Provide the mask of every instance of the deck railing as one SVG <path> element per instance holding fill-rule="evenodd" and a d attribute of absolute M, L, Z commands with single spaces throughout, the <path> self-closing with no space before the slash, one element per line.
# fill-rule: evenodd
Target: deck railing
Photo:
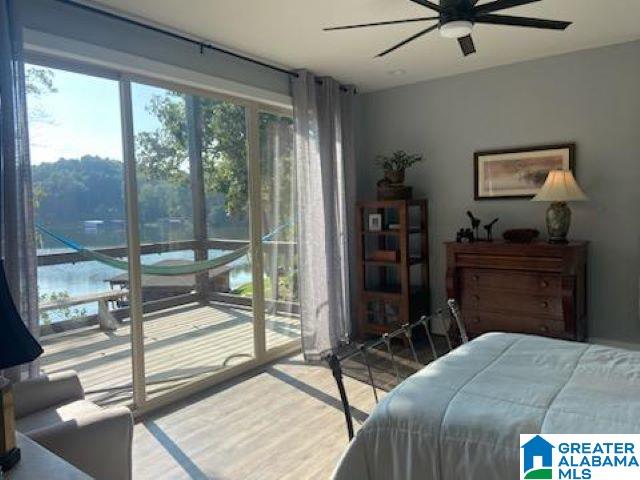
<path fill-rule="evenodd" d="M 222 250 L 235 250 L 243 247 L 249 244 L 249 240 L 217 239 L 209 239 L 203 247 L 199 241 L 193 240 L 142 244 L 140 247 L 140 255 L 165 253 L 174 251 L 187 250 L 195 250 L 205 248 L 209 250 L 213 249 Z M 92 260 L 87 258 L 80 253 L 76 252 L 60 252 L 41 255 L 38 255 L 38 266 L 44 266 L 83 262 Z M 279 241 L 268 241 L 263 243 L 263 249 L 267 252 L 275 247 L 284 251 L 292 249 L 297 252 L 297 246 L 295 242 Z M 92 249 L 92 251 L 98 252 L 113 257 L 125 257 L 129 254 L 127 247 L 105 247 Z"/>
<path fill-rule="evenodd" d="M 49 302 L 41 305 L 46 310 L 62 309 L 82 303 L 99 302 L 99 313 L 65 320 L 41 326 L 41 334 L 45 335 L 93 325 L 103 326 L 105 316 L 121 320 L 129 316 L 129 307 L 113 304 L 113 308 L 108 308 L 107 302 L 111 302 L 115 299 L 105 298 L 100 291 L 93 295 L 83 295 L 83 302 L 79 301 L 80 296 L 73 296 L 53 302 Z M 188 250 L 216 250 L 231 251 L 249 245 L 249 240 L 221 239 L 210 239 L 205 242 L 192 240 L 141 244 L 140 249 L 141 255 L 156 254 Z M 37 266 L 50 266 L 95 261 L 77 252 L 57 252 L 37 256 Z M 203 300 L 203 295 L 195 293 L 170 296 L 166 299 L 144 302 L 144 313 L 160 310 L 196 301 Z M 238 294 L 212 291 L 205 294 L 204 299 L 211 301 L 235 306 L 252 307 L 252 299 Z M 265 306 L 269 311 L 299 314 L 299 305 L 293 302 L 270 298 L 265 300 Z M 263 242 L 263 252 L 268 253 L 275 248 L 288 255 L 294 255 L 298 252 L 296 242 L 278 241 Z M 113 257 L 126 257 L 129 253 L 127 247 L 104 247 L 91 250 Z M 122 299 L 122 295 L 117 295 L 117 299 Z"/>

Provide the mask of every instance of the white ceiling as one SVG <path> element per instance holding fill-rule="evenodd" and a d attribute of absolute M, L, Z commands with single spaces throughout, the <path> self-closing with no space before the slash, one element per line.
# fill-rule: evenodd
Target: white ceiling
<path fill-rule="evenodd" d="M 322 27 L 427 16 L 433 12 L 408 0 L 108 0 L 96 0 L 101 4 L 207 40 L 225 47 L 292 68 L 307 68 L 319 74 L 330 75 L 345 83 L 354 83 L 364 92 L 506 64 L 579 50 L 640 39 L 640 0 L 544 0 L 531 5 L 514 8 L 500 13 L 573 21 L 573 25 L 565 32 L 548 31 L 511 27 L 476 25 L 473 34 L 478 54 L 464 59 L 455 40 L 441 38 L 436 31 L 383 58 L 373 58 L 376 54 L 422 29 L 421 23 L 332 32 L 323 32 Z"/>

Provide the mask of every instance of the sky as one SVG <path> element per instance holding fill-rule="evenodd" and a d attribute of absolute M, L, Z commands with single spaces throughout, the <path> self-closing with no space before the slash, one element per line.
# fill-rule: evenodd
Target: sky
<path fill-rule="evenodd" d="M 53 69 L 47 69 L 53 72 L 53 85 L 57 91 L 45 93 L 39 96 L 28 95 L 27 104 L 30 114 L 29 130 L 31 150 L 31 161 L 34 165 L 46 162 L 54 162 L 61 158 L 79 158 L 84 155 L 95 155 L 122 161 L 122 148 L 118 81 Z M 134 126 L 136 132 L 155 129 L 159 125 L 153 116 L 146 112 L 145 107 L 154 94 L 162 93 L 163 89 L 135 83 L 132 87 Z"/>

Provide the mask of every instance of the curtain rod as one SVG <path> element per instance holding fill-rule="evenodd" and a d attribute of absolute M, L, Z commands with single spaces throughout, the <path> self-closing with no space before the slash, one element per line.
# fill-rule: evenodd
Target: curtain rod
<path fill-rule="evenodd" d="M 201 55 L 205 49 L 216 51 L 239 59 L 297 78 L 300 76 L 297 72 L 280 67 L 213 45 L 213 44 L 201 41 L 146 23 L 96 7 L 72 0 L 54 0 L 60 3 L 110 18 L 137 26 L 147 30 L 162 34 L 197 46 L 200 48 Z M 346 87 L 340 86 L 340 90 L 345 91 L 349 91 Z M 322 84 L 322 80 L 317 80 L 316 83 Z"/>
<path fill-rule="evenodd" d="M 185 35 L 178 34 L 168 30 L 121 15 L 96 7 L 71 0 L 54 0 L 60 3 L 71 6 L 107 17 L 113 19 L 125 22 L 154 32 L 163 34 L 171 37 L 200 47 L 201 54 L 204 49 L 216 51 L 273 70 L 295 77 L 299 77 L 297 72 L 266 63 L 256 59 L 201 41 L 196 40 Z"/>

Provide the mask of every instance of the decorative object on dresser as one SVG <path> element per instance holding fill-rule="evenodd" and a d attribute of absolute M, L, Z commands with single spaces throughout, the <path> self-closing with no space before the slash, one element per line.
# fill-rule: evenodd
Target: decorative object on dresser
<path fill-rule="evenodd" d="M 415 154 L 408 154 L 401 150 L 397 150 L 390 157 L 382 156 L 377 156 L 377 164 L 384 170 L 384 178 L 378 182 L 378 200 L 391 200 L 410 199 L 412 196 L 412 188 L 404 185 L 405 175 L 406 169 L 419 162 L 422 161 L 422 156 Z"/>
<path fill-rule="evenodd" d="M 42 348 L 28 330 L 22 320 L 13 301 L 7 281 L 4 269 L 3 259 L 0 263 L 0 372 L 5 369 L 23 364 L 34 360 L 42 354 Z M 11 383 L 0 374 L 0 471 L 9 471 L 20 459 L 20 451 L 16 443 L 14 404 Z"/>
<path fill-rule="evenodd" d="M 511 229 L 503 232 L 503 237 L 507 242 L 514 243 L 530 243 L 539 237 L 540 232 L 536 229 Z"/>
<path fill-rule="evenodd" d="M 493 241 L 493 228 L 495 224 L 499 221 L 499 218 L 495 218 L 494 220 L 487 224 L 483 226 L 487 234 L 486 239 L 486 241 L 491 242 Z"/>
<path fill-rule="evenodd" d="M 429 283 L 427 217 L 427 200 L 380 200 L 372 202 L 358 202 L 357 207 L 357 221 L 358 295 L 357 316 L 360 336 L 377 335 L 389 332 L 428 313 L 429 301 L 428 297 Z M 378 232 L 363 228 L 370 214 L 375 213 L 382 216 L 382 229 Z"/>
<path fill-rule="evenodd" d="M 447 266 L 446 281 L 448 297 L 458 299 L 469 334 L 474 336 L 491 331 L 502 331 L 543 335 L 562 339 L 583 341 L 586 337 L 586 292 L 587 242 L 572 242 L 566 245 L 554 245 L 543 242 L 516 244 L 503 242 L 483 243 L 462 243 L 450 242 L 446 244 L 447 254 Z"/>
<path fill-rule="evenodd" d="M 571 171 L 558 170 L 550 172 L 543 187 L 538 194 L 532 201 L 541 202 L 552 202 L 546 213 L 546 221 L 549 237 L 549 243 L 566 244 L 571 221 L 571 211 L 567 204 L 570 201 L 588 201 L 587 197 L 577 183 Z"/>
<path fill-rule="evenodd" d="M 477 240 L 479 239 L 479 227 L 481 223 L 481 221 L 479 218 L 475 217 L 471 211 L 467 211 L 466 214 L 469 218 L 471 223 L 471 227 L 474 234 L 474 239 Z"/>
<path fill-rule="evenodd" d="M 459 243 L 466 240 L 472 243 L 476 241 L 482 241 L 493 242 L 493 235 L 492 231 L 494 226 L 500 219 L 496 218 L 488 224 L 484 225 L 483 227 L 486 232 L 486 238 L 484 239 L 480 238 L 479 232 L 479 228 L 481 224 L 481 219 L 475 217 L 471 211 L 467 211 L 466 213 L 470 220 L 471 224 L 471 228 L 461 228 L 456 235 L 456 241 Z"/>
<path fill-rule="evenodd" d="M 574 170 L 576 145 L 570 144 L 556 145 L 478 152 L 474 156 L 474 186 L 475 200 L 518 198 L 531 198 L 539 192 L 545 181 L 549 172 L 553 170 Z"/>

